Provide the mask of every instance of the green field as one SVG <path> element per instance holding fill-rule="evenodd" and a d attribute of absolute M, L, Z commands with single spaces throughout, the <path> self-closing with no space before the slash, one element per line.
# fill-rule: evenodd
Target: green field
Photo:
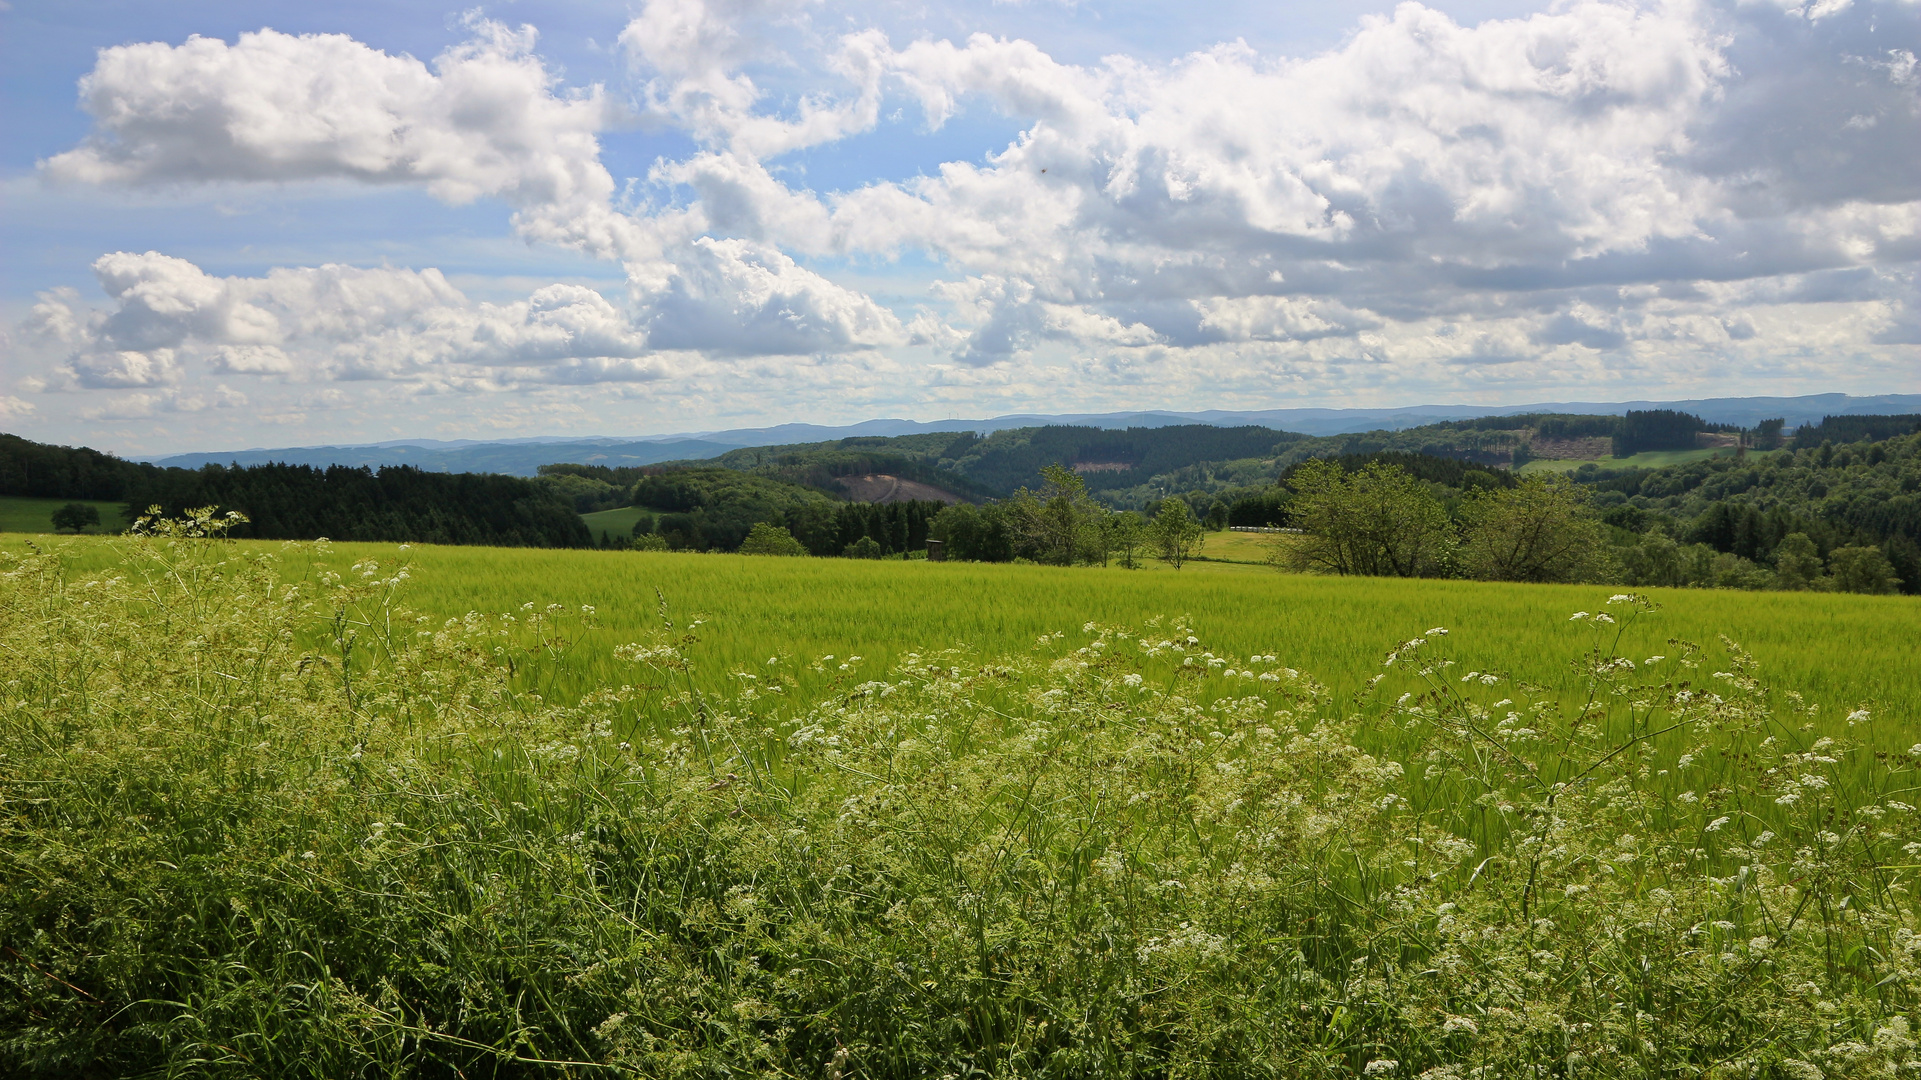
<path fill-rule="evenodd" d="M 50 533 L 54 531 L 50 520 L 52 513 L 72 500 L 0 496 L 0 533 Z M 98 501 L 80 500 L 96 508 L 101 516 L 101 529 L 116 530 L 124 525 L 123 504 Z"/>
<path fill-rule="evenodd" d="M 1730 448 L 1708 448 L 1704 449 L 1665 451 L 1647 451 L 1624 458 L 1605 457 L 1591 460 L 1556 459 L 1535 459 L 1523 464 L 1518 471 L 1523 474 L 1536 473 L 1562 473 L 1571 472 L 1586 464 L 1594 464 L 1606 469 L 1652 469 L 1694 462 L 1716 457 L 1734 455 L 1736 451 Z M 1761 451 L 1749 450 L 1748 455 L 1754 458 L 1762 458 L 1781 451 Z"/>
<path fill-rule="evenodd" d="M 596 541 L 600 541 L 604 535 L 619 539 L 630 536 L 637 521 L 645 514 L 652 516 L 649 512 L 637 507 L 630 506 L 581 515 Z"/>
<path fill-rule="evenodd" d="M 1921 602 L 1906 597 L 1662 590 L 1649 611 L 1605 588 L 1307 577 L 1226 560 L 1158 570 L 554 550 L 77 539 L 35 556 L 18 537 L 0 541 L 0 982 L 0 1071 L 9 1075 L 827 1077 L 1456 1077 L 1533 1075 L 1544 1060 L 1568 1077 L 1882 1077 L 1921 1066 L 1921 798 Z M 1264 534 L 1209 534 L 1214 554 L 1259 558 Z"/>
<path fill-rule="evenodd" d="M 654 625 L 657 589 L 680 615 L 700 613 L 709 663 L 731 672 L 779 655 L 806 662 L 827 654 L 863 656 L 862 671 L 878 677 L 908 651 L 961 645 L 987 655 L 1027 650 L 1041 634 L 1077 630 L 1084 622 L 1136 626 L 1150 618 L 1187 616 L 1215 650 L 1236 655 L 1273 653 L 1346 695 L 1377 673 L 1382 654 L 1434 625 L 1454 628 L 1464 655 L 1544 684 L 1566 681 L 1571 613 L 1596 609 L 1615 589 L 1604 586 L 1522 586 L 1450 580 L 1345 579 L 1294 575 L 1245 564 L 1191 563 L 1182 571 L 1062 568 L 987 564 L 764 558 L 718 554 L 530 551 L 417 546 L 410 553 L 418 584 L 405 601 L 441 617 L 512 609 L 525 602 L 596 606 L 603 624 L 583 660 L 598 679 L 618 678 L 609 649 Z M 1921 665 L 1914 662 L 1914 643 L 1921 640 L 1921 602 L 1913 598 L 1657 589 L 1652 595 L 1665 609 L 1639 629 L 1636 647 L 1655 654 L 1673 636 L 1714 648 L 1723 633 L 1751 651 L 1784 684 L 1836 706 L 1876 701 L 1921 728 Z M 1262 534 L 1227 534 L 1242 555 L 1257 559 Z M 339 545 L 343 552 L 392 560 L 392 546 Z"/>
<path fill-rule="evenodd" d="M 878 677 L 910 651 L 961 646 L 988 656 L 1027 650 L 1041 635 L 1076 630 L 1087 621 L 1134 627 L 1148 619 L 1187 616 L 1213 649 L 1230 654 L 1270 653 L 1324 681 L 1339 695 L 1349 694 L 1374 675 L 1386 650 L 1432 626 L 1450 626 L 1465 657 L 1549 686 L 1568 681 L 1566 647 L 1579 637 L 1566 621 L 1575 610 L 1593 610 L 1617 589 L 1609 586 L 1527 586 L 1442 579 L 1350 579 L 1286 574 L 1257 563 L 1271 534 L 1209 533 L 1205 553 L 1246 562 L 1191 562 L 1179 572 L 1151 560 L 1140 570 L 882 560 L 760 558 L 725 554 L 573 551 L 373 544 L 332 544 L 335 563 L 369 558 L 390 569 L 405 560 L 414 577 L 398 601 L 440 619 L 551 604 L 596 607 L 599 628 L 585 635 L 571 670 L 582 686 L 624 680 L 629 674 L 611 652 L 657 625 L 657 593 L 680 622 L 702 617 L 702 673 L 716 682 L 778 656 L 793 664 L 858 654 L 862 673 Z M 1872 702 L 1921 732 L 1921 666 L 1912 659 L 1921 634 L 1921 599 L 1819 593 L 1652 590 L 1663 609 L 1637 628 L 1633 648 L 1657 654 L 1676 636 L 1718 652 L 1722 634 L 1749 650 L 1780 683 L 1836 707 Z M 77 540 L 70 550 L 79 569 L 102 569 L 109 555 L 105 540 Z M 278 543 L 245 542 L 243 550 L 281 551 Z M 284 569 L 302 573 L 299 558 Z"/>

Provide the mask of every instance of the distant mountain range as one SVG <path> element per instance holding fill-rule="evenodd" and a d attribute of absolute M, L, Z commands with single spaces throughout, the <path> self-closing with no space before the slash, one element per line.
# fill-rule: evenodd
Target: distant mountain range
<path fill-rule="evenodd" d="M 1827 394 L 1796 397 L 1752 397 L 1659 401 L 1538 403 L 1506 406 L 1428 405 L 1389 409 L 1298 408 L 1249 411 L 1154 411 L 1090 414 L 1016 414 L 981 420 L 958 419 L 925 422 L 880 418 L 842 427 L 795 423 L 765 427 L 627 437 L 531 438 L 500 440 L 399 440 L 368 444 L 260 449 L 183 454 L 145 459 L 159 465 L 196 468 L 209 463 L 249 465 L 269 463 L 363 466 L 408 465 L 431 471 L 534 475 L 540 465 L 564 462 L 620 467 L 713 457 L 737 448 L 817 442 L 860 436 L 892 436 L 944 431 L 990 431 L 1049 425 L 1080 425 L 1114 429 L 1200 423 L 1221 426 L 1257 425 L 1312 435 L 1334 435 L 1376 430 L 1399 430 L 1443 421 L 1528 413 L 1618 415 L 1627 411 L 1663 408 L 1691 412 L 1710 422 L 1752 426 L 1767 418 L 1784 417 L 1790 430 L 1825 416 L 1921 412 L 1921 394 L 1896 394 L 1865 397 Z"/>

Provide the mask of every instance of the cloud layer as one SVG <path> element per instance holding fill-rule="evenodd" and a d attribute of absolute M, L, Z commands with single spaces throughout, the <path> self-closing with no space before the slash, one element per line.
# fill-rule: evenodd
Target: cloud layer
<path fill-rule="evenodd" d="M 909 401 L 1145 405 L 1177 393 L 1205 403 L 1528 394 L 1614 385 L 1643 395 L 1731 380 L 1805 389 L 1829 372 L 1909 390 L 1917 379 L 1915 266 L 1921 252 L 1921 6 L 1911 2 L 1574 3 L 1523 19 L 1464 26 L 1414 2 L 1363 21 L 1337 50 L 1305 58 L 1266 56 L 1233 42 L 1158 65 L 1118 55 L 1092 67 L 1061 63 L 1035 42 L 988 37 L 894 41 L 874 28 L 821 37 L 827 14 L 742 0 L 649 0 L 617 36 L 631 73 L 625 86 L 566 88 L 539 55 L 534 30 L 473 20 L 468 39 L 426 64 L 337 35 L 256 34 L 106 48 L 79 87 L 95 133 L 41 165 L 51 183 L 143 187 L 330 181 L 419 187 L 449 205 L 490 198 L 511 206 L 519 235 L 623 264 L 625 296 L 556 283 L 512 302 L 471 302 L 435 270 L 320 266 L 222 278 L 159 252 L 105 254 L 93 265 L 107 304 L 48 294 L 14 336 L 16 354 L 46 363 L 27 389 L 183 394 L 211 378 L 292 384 L 395 379 L 423 388 L 500 389 L 647 382 L 697 397 L 719 380 L 792 408 L 834 403 L 839 386 L 885 369 Z M 786 161 L 894 125 L 936 130 L 960 112 L 989 108 L 1014 121 L 1018 138 L 911 178 L 815 192 Z M 602 143 L 634 125 L 682 132 L 693 148 L 622 189 L 602 162 Z M 932 261 L 935 279 L 870 294 L 895 259 Z"/>

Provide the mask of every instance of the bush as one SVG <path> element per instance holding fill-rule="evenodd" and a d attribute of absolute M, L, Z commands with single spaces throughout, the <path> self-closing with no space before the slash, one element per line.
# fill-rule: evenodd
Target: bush
<path fill-rule="evenodd" d="M 884 551 L 880 544 L 869 536 L 863 536 L 847 545 L 843 552 L 843 557 L 862 559 L 881 559 L 884 555 Z"/>

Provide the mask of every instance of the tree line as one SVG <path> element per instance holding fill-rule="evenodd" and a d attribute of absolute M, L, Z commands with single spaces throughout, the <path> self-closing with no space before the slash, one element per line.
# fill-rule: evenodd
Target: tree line
<path fill-rule="evenodd" d="M 1870 593 L 1921 592 L 1921 548 L 1904 526 L 1879 538 L 1777 505 L 1766 510 L 1738 502 L 1715 502 L 1692 521 L 1659 520 L 1643 507 L 1624 501 L 1602 510 L 1590 489 L 1567 479 L 1537 473 L 1508 486 L 1472 489 L 1450 503 L 1433 485 L 1390 463 L 1372 462 L 1351 471 L 1330 460 L 1309 463 L 1292 474 L 1291 516 L 1303 535 L 1280 538 L 1274 546 L 1274 560 L 1291 570 L 1385 576 L 1463 576 L 1489 580 L 1766 589 L 1810 589 Z M 1875 502 L 1886 513 L 1909 514 L 1914 502 L 1897 496 Z M 1907 490 L 1921 490 L 1920 474 Z"/>
<path fill-rule="evenodd" d="M 1830 587 L 1873 592 L 1897 586 L 1904 592 L 1921 593 L 1921 432 L 1879 440 L 1784 449 L 1774 453 L 1725 456 L 1656 470 L 1580 468 L 1571 477 L 1591 491 L 1593 505 L 1633 551 L 1624 557 L 1630 583 L 1756 588 Z"/>
<path fill-rule="evenodd" d="M 341 541 L 393 541 L 521 547 L 587 547 L 593 542 L 587 527 L 571 505 L 531 480 L 498 474 L 426 472 L 402 465 L 379 469 L 275 464 L 233 468 L 211 465 L 195 470 L 155 470 L 130 481 L 125 495 L 130 511 L 159 506 L 164 515 L 175 518 L 198 506 L 241 511 L 249 520 L 230 535 L 266 539 L 310 539 L 322 536 Z"/>
<path fill-rule="evenodd" d="M 241 467 L 164 468 L 125 460 L 87 448 L 60 447 L 0 434 L 0 495 L 114 501 L 125 503 L 127 522 L 157 505 L 165 516 L 176 517 L 201 506 L 242 512 L 249 520 L 230 535 L 264 539 L 331 539 L 510 546 L 585 547 L 593 540 L 570 502 L 535 481 L 498 474 L 445 474 L 399 466 L 380 469 L 273 464 Z M 74 527 L 77 521 L 69 514 L 58 527 Z"/>

